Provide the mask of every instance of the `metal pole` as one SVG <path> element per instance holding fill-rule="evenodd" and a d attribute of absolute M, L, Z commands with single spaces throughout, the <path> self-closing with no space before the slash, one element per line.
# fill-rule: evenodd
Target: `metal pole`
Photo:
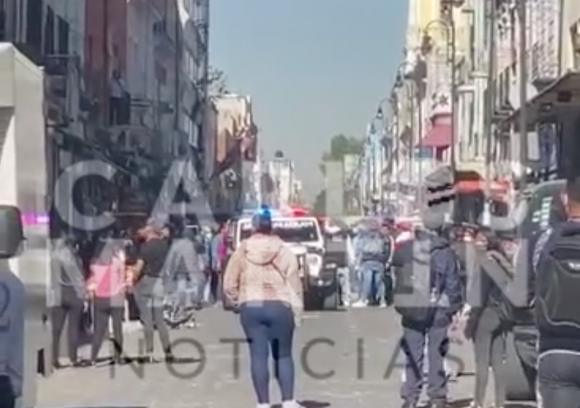
<path fill-rule="evenodd" d="M 486 139 L 485 148 L 485 187 L 484 224 L 489 224 L 491 215 L 490 207 L 491 193 L 491 182 L 492 152 L 494 132 L 493 120 L 495 99 L 496 67 L 496 59 L 497 57 L 495 37 L 496 29 L 496 0 L 488 0 L 486 3 L 486 23 L 487 29 L 485 34 L 488 40 L 487 77 L 487 89 L 485 103 L 485 116 L 484 114 Z"/>
<path fill-rule="evenodd" d="M 394 96 L 391 102 L 392 109 L 393 115 L 392 136 L 393 140 L 393 151 L 391 160 L 393 164 L 392 167 L 393 171 L 395 171 L 395 200 L 398 208 L 399 198 L 399 193 L 400 189 L 399 185 L 400 181 L 399 168 L 399 122 L 398 101 L 398 97 Z"/>
<path fill-rule="evenodd" d="M 369 135 L 371 142 L 372 167 L 372 189 L 373 201 L 378 191 L 377 180 L 378 167 L 377 158 L 377 149 L 376 130 L 369 126 Z M 370 131 L 373 130 L 373 133 Z"/>
<path fill-rule="evenodd" d="M 409 155 L 409 183 L 411 186 L 414 182 L 414 160 L 415 130 L 415 102 L 414 93 L 409 91 L 408 84 L 407 87 L 407 96 L 410 100 L 411 126 L 410 138 L 411 138 L 410 142 Z"/>
<path fill-rule="evenodd" d="M 455 173 L 456 167 L 456 143 L 457 139 L 456 130 L 457 114 L 456 110 L 457 106 L 457 87 L 456 80 L 457 82 L 456 73 L 456 29 L 453 14 L 453 8 L 449 12 L 449 18 L 447 30 L 448 37 L 449 37 L 451 53 L 450 57 L 451 71 L 451 110 L 452 114 L 451 133 L 451 139 L 450 156 L 451 168 L 454 174 Z"/>
<path fill-rule="evenodd" d="M 385 131 L 383 127 L 382 137 L 379 141 L 379 151 L 380 155 L 379 160 L 379 212 L 382 214 L 385 202 L 383 180 L 383 171 L 385 163 L 385 149 L 383 145 L 383 140 L 382 140 L 385 136 Z"/>
<path fill-rule="evenodd" d="M 520 188 L 521 192 L 525 189 L 527 182 L 527 169 L 528 155 L 527 132 L 528 128 L 527 115 L 527 60 L 526 56 L 527 46 L 527 0 L 518 0 L 518 11 L 520 23 L 519 32 L 520 39 L 519 68 L 519 81 L 520 108 L 519 127 L 520 149 L 520 163 L 524 169 L 524 174 L 521 181 Z"/>
<path fill-rule="evenodd" d="M 423 196 L 421 187 L 423 182 L 423 172 L 422 165 L 423 161 L 422 152 L 423 144 L 422 146 L 423 130 L 423 107 L 421 103 L 421 84 L 417 83 L 415 96 L 416 100 L 418 121 L 418 145 L 420 156 L 418 160 L 418 179 L 417 186 L 418 184 L 417 195 L 418 207 L 422 209 L 422 198 Z M 412 147 L 415 149 L 415 146 Z"/>

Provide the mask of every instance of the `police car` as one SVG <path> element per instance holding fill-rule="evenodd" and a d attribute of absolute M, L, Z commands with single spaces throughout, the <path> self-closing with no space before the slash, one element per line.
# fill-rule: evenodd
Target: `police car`
<path fill-rule="evenodd" d="M 288 216 L 274 213 L 272 219 L 274 233 L 280 237 L 298 258 L 301 265 L 301 276 L 303 280 L 305 301 L 306 306 L 317 309 L 338 307 L 339 297 L 337 272 L 338 266 L 325 265 L 325 240 L 317 218 L 313 216 Z M 235 247 L 242 241 L 250 236 L 253 230 L 251 217 L 242 217 L 236 222 Z"/>

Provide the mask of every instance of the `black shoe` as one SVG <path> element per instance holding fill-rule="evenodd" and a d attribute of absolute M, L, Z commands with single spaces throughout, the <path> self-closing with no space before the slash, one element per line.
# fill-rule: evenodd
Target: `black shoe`
<path fill-rule="evenodd" d="M 417 406 L 416 404 L 409 402 L 404 402 L 402 406 L 400 407 L 403 408 L 416 408 Z"/>
<path fill-rule="evenodd" d="M 158 360 L 151 354 L 146 354 L 146 355 L 139 357 L 138 360 L 140 362 L 143 364 L 150 364 L 158 362 Z"/>

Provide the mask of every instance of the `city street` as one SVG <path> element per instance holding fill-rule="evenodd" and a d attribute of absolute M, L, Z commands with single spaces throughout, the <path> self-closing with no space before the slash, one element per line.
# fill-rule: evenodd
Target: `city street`
<path fill-rule="evenodd" d="M 255 407 L 249 375 L 246 345 L 240 345 L 239 359 L 236 359 L 235 342 L 242 337 L 235 315 L 214 308 L 202 312 L 199 319 L 201 324 L 199 328 L 173 332 L 176 356 L 185 359 L 170 366 L 160 363 L 143 366 L 142 372 L 136 365 L 117 368 L 107 366 L 81 369 L 63 369 L 49 379 L 40 381 L 39 406 L 43 408 L 175 408 L 187 407 L 214 408 Z M 398 407 L 402 357 L 396 353 L 400 332 L 395 311 L 382 309 L 355 309 L 344 312 L 319 312 L 307 314 L 299 333 L 299 340 L 296 345 L 297 397 L 307 407 L 373 408 Z M 454 345 L 451 353 L 467 363 L 458 381 L 451 384 L 451 399 L 456 407 L 467 407 L 473 382 L 470 347 Z M 126 338 L 130 354 L 137 355 L 139 331 L 132 331 Z M 273 403 L 278 401 L 278 393 L 272 381 Z M 239 360 L 239 371 L 235 365 Z"/>

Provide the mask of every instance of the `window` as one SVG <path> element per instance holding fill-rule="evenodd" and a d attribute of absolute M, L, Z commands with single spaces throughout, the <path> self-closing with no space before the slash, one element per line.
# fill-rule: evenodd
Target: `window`
<path fill-rule="evenodd" d="M 26 10 L 26 42 L 39 51 L 42 49 L 42 30 L 43 8 L 43 4 L 42 0 L 28 0 Z"/>
<path fill-rule="evenodd" d="M 55 15 L 53 10 L 49 5 L 47 8 L 46 19 L 44 29 L 44 44 L 43 53 L 46 55 L 55 55 L 55 35 L 54 37 L 55 29 Z"/>
<path fill-rule="evenodd" d="M 0 41 L 5 41 L 6 39 L 6 19 L 7 15 L 5 7 L 4 0 L 0 0 Z"/>
<path fill-rule="evenodd" d="M 59 16 L 58 21 L 58 45 L 59 53 L 63 55 L 69 55 L 69 39 L 70 27 L 69 23 L 65 20 Z"/>

